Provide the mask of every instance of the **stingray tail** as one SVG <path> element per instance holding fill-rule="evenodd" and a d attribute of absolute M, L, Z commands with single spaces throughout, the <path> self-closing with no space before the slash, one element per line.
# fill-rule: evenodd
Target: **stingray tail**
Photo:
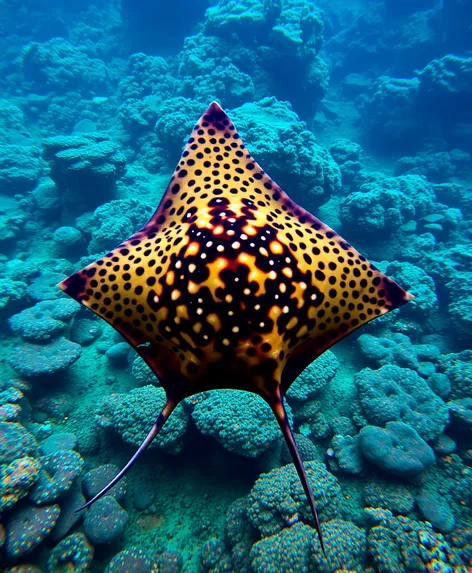
<path fill-rule="evenodd" d="M 279 392 L 276 400 L 269 404 L 272 409 L 281 429 L 290 452 L 294 464 L 306 495 L 308 499 L 315 525 L 323 553 L 326 555 L 319 518 L 317 512 L 313 496 L 303 464 L 291 429 L 289 423 L 285 408 Z"/>
<path fill-rule="evenodd" d="M 177 404 L 173 401 L 167 399 L 163 409 L 152 428 L 142 443 L 137 451 L 120 472 L 93 498 L 75 511 L 75 513 L 79 512 L 91 506 L 95 502 L 105 495 L 113 486 L 117 484 L 138 460 L 154 439 L 162 428 Z"/>

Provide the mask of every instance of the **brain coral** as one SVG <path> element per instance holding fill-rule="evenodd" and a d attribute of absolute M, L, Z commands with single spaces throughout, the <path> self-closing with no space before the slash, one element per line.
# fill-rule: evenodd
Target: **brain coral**
<path fill-rule="evenodd" d="M 383 425 L 390 421 L 401 421 L 412 426 L 426 441 L 431 441 L 441 434 L 448 421 L 448 414 L 447 407 L 441 398 L 434 394 L 426 382 L 415 371 L 393 365 L 385 365 L 377 370 L 366 368 L 355 375 L 354 381 L 359 393 L 362 409 L 367 419 L 373 424 Z"/>
<path fill-rule="evenodd" d="M 271 410 L 267 403 L 258 396 L 252 393 L 230 390 L 219 390 L 197 395 L 195 399 L 195 406 L 192 413 L 192 417 L 197 427 L 203 434 L 212 436 L 228 450 L 249 457 L 256 457 L 271 447 L 280 434 L 279 428 Z"/>
<path fill-rule="evenodd" d="M 165 402 L 165 391 L 159 387 L 149 385 L 134 389 L 126 394 L 115 394 L 105 398 L 99 403 L 96 413 L 96 423 L 103 428 L 112 428 L 121 435 L 124 441 L 134 446 L 139 446 L 147 435 L 161 411 Z M 179 405 L 149 448 L 162 448 L 172 453 L 178 453 L 183 445 L 183 437 L 187 428 L 188 419 L 181 404 Z"/>
<path fill-rule="evenodd" d="M 277 468 L 266 474 L 262 474 L 256 482 L 249 495 L 248 516 L 254 527 L 258 529 L 263 537 L 268 537 L 280 531 L 285 527 L 298 521 L 311 524 L 312 518 L 308 502 L 293 464 L 289 464 L 280 468 Z M 312 490 L 320 521 L 325 521 L 338 516 L 342 499 L 341 490 L 338 481 L 332 474 L 327 471 L 324 465 L 316 461 L 305 462 L 305 467 L 309 483 Z"/>
<path fill-rule="evenodd" d="M 294 382 L 290 387 L 286 395 L 289 400 L 304 401 L 312 397 L 326 386 L 335 376 L 339 367 L 339 362 L 336 356 L 333 352 L 328 350 L 324 353 L 307 367 Z"/>
<path fill-rule="evenodd" d="M 385 429 L 379 427 L 367 425 L 362 428 L 359 434 L 359 446 L 364 456 L 373 464 L 391 474 L 403 476 L 412 476 L 418 474 L 435 461 L 434 453 L 432 449 L 410 425 L 400 422 L 388 422 Z"/>

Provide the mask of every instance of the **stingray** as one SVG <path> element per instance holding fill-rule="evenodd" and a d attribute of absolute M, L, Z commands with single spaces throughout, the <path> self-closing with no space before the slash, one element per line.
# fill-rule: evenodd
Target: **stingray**
<path fill-rule="evenodd" d="M 108 485 L 78 511 L 88 507 L 108 492 L 136 462 L 157 435 L 176 406 L 184 399 L 200 392 L 221 389 L 236 389 L 256 393 L 271 407 L 283 434 L 308 501 L 323 552 L 324 544 L 314 499 L 288 420 L 283 398 L 293 381 L 315 359 L 334 344 L 365 323 L 402 305 L 413 297 L 387 277 L 334 231 L 289 198 L 251 156 L 228 116 L 214 101 L 195 126 L 158 208 L 147 224 L 109 253 L 61 282 L 60 288 L 113 326 L 141 356 L 155 374 L 166 393 L 166 402 L 149 433 L 133 457 Z"/>

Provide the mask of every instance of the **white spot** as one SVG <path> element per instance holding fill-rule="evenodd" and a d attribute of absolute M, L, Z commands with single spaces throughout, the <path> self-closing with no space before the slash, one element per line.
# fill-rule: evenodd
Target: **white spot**
<path fill-rule="evenodd" d="M 226 339 L 226 338 L 222 340 L 223 345 L 228 346 L 230 345 L 230 343 L 229 339 Z"/>
<path fill-rule="evenodd" d="M 263 328 L 264 326 L 264 322 L 261 322 L 259 325 L 259 327 Z"/>
<path fill-rule="evenodd" d="M 238 333 L 239 332 L 239 328 L 238 326 L 234 326 L 232 329 L 233 334 L 234 333 Z"/>
<path fill-rule="evenodd" d="M 261 308 L 260 304 L 255 305 L 255 310 L 259 310 Z"/>
<path fill-rule="evenodd" d="M 201 259 L 205 259 L 207 257 L 206 253 L 202 253 L 201 255 Z"/>
<path fill-rule="evenodd" d="M 262 236 L 260 237 L 262 241 L 265 241 L 266 239 L 266 237 L 264 236 Z"/>
<path fill-rule="evenodd" d="M 178 260 L 175 265 L 176 268 L 179 269 L 182 267 L 182 264 L 181 260 Z"/>
<path fill-rule="evenodd" d="M 255 244 L 254 243 L 250 243 L 251 248 L 252 247 L 255 247 Z"/>
<path fill-rule="evenodd" d="M 290 258 L 288 257 L 286 257 L 285 260 L 286 263 L 290 264 L 291 262 Z"/>
<path fill-rule="evenodd" d="M 234 282 L 239 282 L 239 277 L 235 277 L 237 278 L 234 278 Z"/>
<path fill-rule="evenodd" d="M 250 290 L 249 288 L 245 288 L 243 291 L 243 292 L 245 295 L 249 295 L 250 294 Z"/>
<path fill-rule="evenodd" d="M 209 248 L 213 245 L 213 242 L 212 241 L 208 241 L 206 244 L 206 247 Z"/>
<path fill-rule="evenodd" d="M 153 301 L 155 304 L 159 303 L 159 297 L 156 295 L 155 294 Z"/>
<path fill-rule="evenodd" d="M 316 300 L 317 296 L 316 294 L 312 294 L 310 298 L 312 299 L 310 300 Z"/>
<path fill-rule="evenodd" d="M 272 267 L 274 265 L 274 261 L 273 260 L 269 260 L 269 263 Z"/>
<path fill-rule="evenodd" d="M 234 311 L 230 311 L 232 310 L 228 311 L 228 315 L 231 316 L 235 315 L 234 314 Z"/>
<path fill-rule="evenodd" d="M 206 340 L 208 340 L 209 336 L 208 338 L 208 335 L 203 335 L 203 338 Z"/>
<path fill-rule="evenodd" d="M 203 299 L 201 298 L 199 298 L 197 299 L 199 304 L 203 303 Z"/>
<path fill-rule="evenodd" d="M 165 329 L 167 332 L 171 332 L 171 328 L 168 326 L 166 326 Z"/>
<path fill-rule="evenodd" d="M 202 315 L 203 313 L 203 309 L 201 308 L 197 308 L 196 312 L 198 316 L 199 315 Z"/>
<path fill-rule="evenodd" d="M 307 286 L 307 284 L 303 282 L 300 283 L 300 287 L 302 290 L 306 290 Z"/>
<path fill-rule="evenodd" d="M 274 298 L 277 299 L 279 299 L 279 295 L 277 293 Z"/>
<path fill-rule="evenodd" d="M 223 252 L 224 250 L 224 246 L 220 244 L 220 245 L 217 246 L 217 251 L 219 252 Z"/>
<path fill-rule="evenodd" d="M 283 314 L 284 312 L 285 314 L 289 312 L 289 308 L 288 306 L 284 306 L 282 310 L 283 310 Z"/>
<path fill-rule="evenodd" d="M 233 218 L 229 218 L 228 221 L 232 223 L 235 223 L 236 221 L 236 219 L 232 217 Z"/>
<path fill-rule="evenodd" d="M 268 275 L 271 280 L 275 280 L 277 277 L 277 273 L 273 270 L 269 272 L 269 275 Z"/>
<path fill-rule="evenodd" d="M 240 247 L 241 246 L 239 242 L 236 241 L 232 243 L 232 248 L 235 249 L 239 249 Z"/>
<path fill-rule="evenodd" d="M 240 237 L 241 239 L 242 240 L 247 240 L 248 236 L 247 238 L 247 235 L 243 233 L 243 235 L 242 233 Z"/>
<path fill-rule="evenodd" d="M 193 263 L 192 262 L 189 266 L 189 272 L 192 273 L 196 270 L 196 265 Z"/>
<path fill-rule="evenodd" d="M 232 236 L 235 235 L 235 231 L 231 229 L 227 231 L 228 236 Z"/>

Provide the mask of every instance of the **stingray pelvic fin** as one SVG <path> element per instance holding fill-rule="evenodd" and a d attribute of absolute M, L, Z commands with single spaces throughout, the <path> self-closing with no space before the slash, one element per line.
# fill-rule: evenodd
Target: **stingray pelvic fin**
<path fill-rule="evenodd" d="M 133 456 L 118 474 L 94 497 L 74 512 L 77 513 L 89 507 L 107 493 L 112 487 L 118 483 L 138 460 L 154 439 L 162 428 L 172 412 L 176 408 L 177 403 L 169 399 L 167 399 L 163 409 L 152 428 L 139 448 Z"/>
<path fill-rule="evenodd" d="M 289 422 L 280 392 L 278 390 L 276 399 L 271 403 L 269 403 L 280 427 L 282 431 L 300 480 L 309 503 L 322 550 L 324 555 L 326 555 L 319 518 L 317 512 L 313 496 L 308 480 L 305 469 L 298 450 Z"/>

